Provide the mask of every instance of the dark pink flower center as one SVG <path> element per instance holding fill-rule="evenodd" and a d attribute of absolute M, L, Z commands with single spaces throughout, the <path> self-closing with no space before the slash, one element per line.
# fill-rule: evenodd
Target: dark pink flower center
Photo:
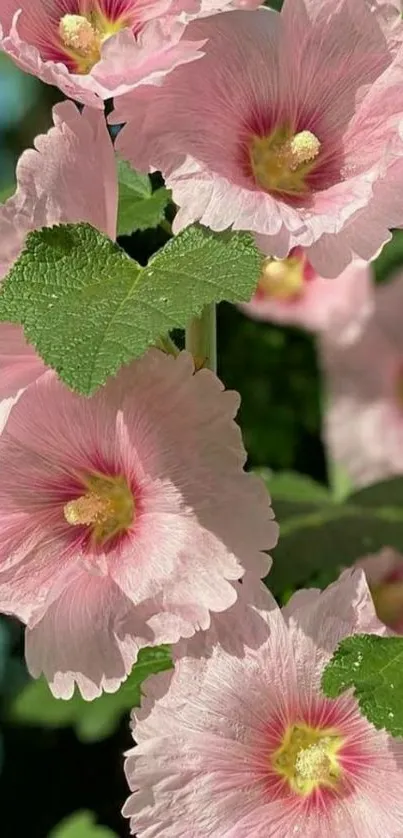
<path fill-rule="evenodd" d="M 278 128 L 269 135 L 262 136 L 256 135 L 252 137 L 250 144 L 250 160 L 254 177 L 257 185 L 269 192 L 297 195 L 301 195 L 310 190 L 306 179 L 315 165 L 315 161 L 320 152 L 321 142 L 310 130 L 305 130 L 294 133 L 285 128 Z"/>
<path fill-rule="evenodd" d="M 268 192 L 291 206 L 309 206 L 317 192 L 327 189 L 340 181 L 344 163 L 343 147 L 337 130 L 330 132 L 324 116 L 317 112 L 311 113 L 306 104 L 297 109 L 297 113 L 286 114 L 278 104 L 263 107 L 256 104 L 252 111 L 242 121 L 242 126 L 239 132 L 236 156 L 238 169 L 252 190 Z"/>
<path fill-rule="evenodd" d="M 258 286 L 257 293 L 258 297 L 273 298 L 283 302 L 293 302 L 304 294 L 305 287 L 305 283 L 314 278 L 315 274 L 313 270 L 307 261 L 302 248 L 295 248 L 286 259 L 275 259 L 270 257 L 264 260 L 262 271 Z"/>
<path fill-rule="evenodd" d="M 128 26 L 137 34 L 142 27 L 141 21 L 135 20 L 133 0 L 117 0 L 113 3 L 106 0 L 91 0 L 85 3 L 80 0 L 70 0 L 70 9 L 66 12 L 66 2 L 58 12 L 57 3 L 50 13 L 46 27 L 42 27 L 35 39 L 35 43 L 43 59 L 65 63 L 70 71 L 80 74 L 88 74 L 101 57 L 101 49 L 106 40 Z"/>
<path fill-rule="evenodd" d="M 304 724 L 294 724 L 286 729 L 281 745 L 272 756 L 272 766 L 279 775 L 287 780 L 292 790 L 302 796 L 310 795 L 314 790 L 324 787 L 336 790 L 342 772 L 342 768 L 338 760 L 338 753 L 343 743 L 343 739 L 336 730 L 328 729 L 314 728 Z"/>
<path fill-rule="evenodd" d="M 135 502 L 133 494 L 124 476 L 109 476 L 102 474 L 91 474 L 82 479 L 83 493 L 66 503 L 64 507 L 64 517 L 69 525 L 89 528 L 91 535 L 91 540 L 94 545 L 102 546 L 119 535 L 126 532 L 133 523 L 135 515 Z"/>

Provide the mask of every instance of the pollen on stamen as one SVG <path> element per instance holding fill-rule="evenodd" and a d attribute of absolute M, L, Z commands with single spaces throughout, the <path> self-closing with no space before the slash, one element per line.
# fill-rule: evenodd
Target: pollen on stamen
<path fill-rule="evenodd" d="M 83 525 L 88 526 L 99 523 L 105 523 L 110 517 L 113 512 L 113 507 L 111 502 L 108 498 L 102 497 L 92 492 L 88 493 L 67 503 L 64 507 L 64 516 L 66 520 L 70 525 L 75 526 Z"/>
<path fill-rule="evenodd" d="M 299 296 L 303 290 L 304 285 L 303 270 L 303 264 L 301 259 L 291 257 L 283 260 L 278 260 L 268 257 L 263 264 L 262 271 L 258 287 L 260 292 L 266 296 L 282 300 L 288 300 Z"/>
<path fill-rule="evenodd" d="M 63 43 L 67 47 L 75 51 L 80 55 L 85 56 L 89 56 L 99 51 L 100 43 L 99 33 L 94 28 L 88 19 L 84 16 L 67 14 L 60 20 L 59 27 L 59 33 Z"/>
<path fill-rule="evenodd" d="M 321 144 L 317 137 L 309 129 L 298 133 L 287 142 L 284 151 L 287 158 L 290 171 L 296 171 L 302 165 L 310 162 L 316 159 L 320 152 Z"/>
<path fill-rule="evenodd" d="M 331 762 L 327 754 L 324 746 L 319 743 L 302 749 L 298 752 L 295 762 L 295 767 L 297 779 L 299 778 L 303 781 L 309 781 L 318 782 L 327 780 L 330 776 Z"/>

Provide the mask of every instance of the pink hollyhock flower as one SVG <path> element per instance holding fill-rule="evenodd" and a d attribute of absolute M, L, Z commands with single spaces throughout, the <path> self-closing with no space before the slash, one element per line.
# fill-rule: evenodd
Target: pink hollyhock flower
<path fill-rule="evenodd" d="M 387 284 L 376 288 L 374 313 L 360 336 L 348 345 L 333 333 L 323 335 L 320 344 L 321 361 L 328 393 L 324 425 L 324 434 L 330 457 L 345 470 L 354 485 L 362 486 L 403 473 L 403 340 L 402 321 L 403 299 L 403 274 Z"/>
<path fill-rule="evenodd" d="M 0 280 L 5 275 L 23 248 L 27 233 L 33 230 L 64 223 L 88 222 L 114 240 L 117 230 L 118 188 L 114 150 L 102 113 L 86 108 L 81 113 L 72 102 L 63 102 L 53 109 L 54 126 L 44 135 L 39 135 L 35 141 L 35 148 L 24 151 L 18 163 L 16 172 L 17 186 L 16 194 L 0 206 Z"/>
<path fill-rule="evenodd" d="M 218 231 L 231 227 L 254 232 L 264 253 L 282 259 L 295 247 L 305 247 L 310 264 L 321 276 L 337 277 L 356 256 L 370 261 L 390 237 L 388 227 L 403 225 L 401 194 L 403 183 L 403 141 L 398 129 L 403 115 L 403 67 L 400 54 L 384 34 L 384 5 L 376 12 L 363 0 L 285 0 L 281 14 L 267 9 L 243 13 L 237 12 L 190 24 L 188 36 L 207 41 L 202 64 L 179 68 L 165 80 L 163 87 L 138 90 L 118 100 L 112 122 L 127 123 L 116 140 L 119 153 L 141 170 L 160 169 L 180 209 L 175 220 L 176 232 L 196 220 Z"/>
<path fill-rule="evenodd" d="M 131 818 L 131 829 L 141 838 L 287 838 L 294 835 L 312 838 L 331 836 L 377 838 L 381 835 L 398 838 L 403 832 L 403 804 L 399 790 L 403 781 L 403 745 L 375 728 L 361 715 L 356 701 L 350 693 L 334 701 L 324 697 L 320 688 L 321 673 L 342 637 L 359 632 L 384 633 L 384 628 L 377 620 L 363 573 L 349 571 L 323 593 L 315 590 L 298 592 L 281 613 L 268 593 L 266 607 L 258 609 L 267 622 L 268 636 L 257 645 L 254 619 L 238 624 L 238 632 L 243 633 L 246 646 L 243 656 L 236 655 L 207 639 L 204 650 L 200 648 L 200 638 L 181 645 L 174 672 L 152 677 L 144 684 L 147 697 L 143 711 L 133 713 L 133 735 L 138 744 L 128 755 L 126 773 L 133 794 L 124 807 L 124 814 Z"/>
<path fill-rule="evenodd" d="M 257 0 L 3 0 L 0 15 L 0 47 L 24 70 L 39 77 L 44 82 L 58 86 L 68 97 L 102 109 L 104 100 L 125 93 L 142 84 L 160 84 L 165 75 L 177 66 L 201 57 L 199 49 L 204 44 L 187 41 L 182 37 L 188 20 L 236 7 L 252 8 L 258 5 Z"/>
<path fill-rule="evenodd" d="M 57 697 L 70 698 L 76 682 L 85 698 L 92 699 L 103 690 L 114 692 L 130 670 L 140 647 L 172 641 L 209 627 L 211 612 L 225 610 L 237 599 L 233 582 L 246 572 L 257 577 L 267 574 L 270 558 L 261 551 L 274 547 L 277 532 L 263 483 L 242 471 L 245 455 L 239 430 L 233 421 L 238 405 L 238 395 L 224 391 L 216 375 L 205 369 L 195 374 L 191 356 L 184 352 L 176 359 L 154 349 L 125 369 L 90 400 L 71 393 L 58 380 L 54 372 L 37 369 L 35 360 L 26 350 L 17 386 L 28 385 L 12 410 L 0 438 L 0 611 L 15 615 L 27 624 L 26 653 L 28 668 L 35 678 L 43 671 Z"/>
<path fill-rule="evenodd" d="M 362 558 L 357 563 L 365 572 L 379 619 L 389 627 L 399 634 L 403 634 L 403 556 L 392 548 L 386 547 L 377 553 Z"/>
<path fill-rule="evenodd" d="M 264 263 L 258 287 L 250 303 L 238 306 L 247 314 L 254 319 L 304 327 L 313 331 L 325 331 L 337 329 L 339 335 L 343 332 L 346 340 L 352 340 L 373 311 L 373 295 L 371 271 L 367 263 L 354 262 L 335 281 L 318 276 L 309 263 L 304 252 L 297 248 L 285 259 L 279 260 L 268 257 Z"/>

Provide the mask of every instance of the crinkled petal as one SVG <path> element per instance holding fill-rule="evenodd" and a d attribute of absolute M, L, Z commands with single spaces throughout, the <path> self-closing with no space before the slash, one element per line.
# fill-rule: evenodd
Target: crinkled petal
<path fill-rule="evenodd" d="M 139 647 L 154 644 L 153 632 L 147 627 L 141 608 L 136 609 L 127 598 L 111 580 L 82 572 L 74 581 L 52 604 L 42 619 L 32 628 L 26 629 L 26 658 L 29 671 L 34 678 L 44 674 L 56 698 L 70 699 L 77 684 L 84 698 L 91 701 L 103 692 L 115 692 L 128 675 L 137 657 Z"/>
<path fill-rule="evenodd" d="M 47 134 L 39 135 L 35 141 L 35 149 L 25 150 L 17 165 L 17 191 L 0 209 L 0 272 L 4 275 L 20 252 L 29 231 L 62 223 L 88 222 L 115 240 L 116 234 L 118 190 L 114 149 L 102 114 L 87 108 L 82 112 L 71 102 L 65 102 L 56 106 L 53 111 L 54 125 Z M 11 219 L 13 232 L 10 241 L 9 236 Z"/>

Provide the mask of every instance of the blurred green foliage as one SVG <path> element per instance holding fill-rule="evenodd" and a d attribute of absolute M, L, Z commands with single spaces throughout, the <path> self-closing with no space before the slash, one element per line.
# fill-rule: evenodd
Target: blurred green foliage
<path fill-rule="evenodd" d="M 219 373 L 227 387 L 239 390 L 242 400 L 239 419 L 242 428 L 250 466 L 269 466 L 274 470 L 289 469 L 312 474 L 317 480 L 326 480 L 326 470 L 323 451 L 320 439 L 320 383 L 314 339 L 309 335 L 295 329 L 287 329 L 249 319 L 235 308 L 224 304 L 219 310 Z"/>
<path fill-rule="evenodd" d="M 277 545 L 272 552 L 274 564 L 266 581 L 273 593 L 282 601 L 285 590 L 294 590 L 305 585 L 324 587 L 337 578 L 340 572 L 365 555 L 375 553 L 387 545 L 403 554 L 403 478 L 397 478 L 379 483 L 352 493 L 343 499 L 335 497 L 330 490 L 299 474 L 285 473 L 276 475 L 261 469 L 261 474 L 271 494 L 274 512 L 280 527 L 280 537 Z"/>
<path fill-rule="evenodd" d="M 50 833 L 49 838 L 116 838 L 116 834 L 106 827 L 102 826 L 96 824 L 94 813 L 84 811 L 76 813 L 62 822 Z"/>
<path fill-rule="evenodd" d="M 67 701 L 54 698 L 44 678 L 29 681 L 22 691 L 17 694 L 10 707 L 9 717 L 13 722 L 56 729 L 70 726 L 74 728 L 77 736 L 83 742 L 98 741 L 112 734 L 118 726 L 123 714 L 129 712 L 132 708 L 140 706 L 142 682 L 151 674 L 168 670 L 173 667 L 169 648 L 161 646 L 157 648 L 147 648 L 140 650 L 138 659 L 130 675 L 117 693 L 103 693 L 99 698 L 89 702 L 84 700 L 76 689 L 73 697 Z"/>

